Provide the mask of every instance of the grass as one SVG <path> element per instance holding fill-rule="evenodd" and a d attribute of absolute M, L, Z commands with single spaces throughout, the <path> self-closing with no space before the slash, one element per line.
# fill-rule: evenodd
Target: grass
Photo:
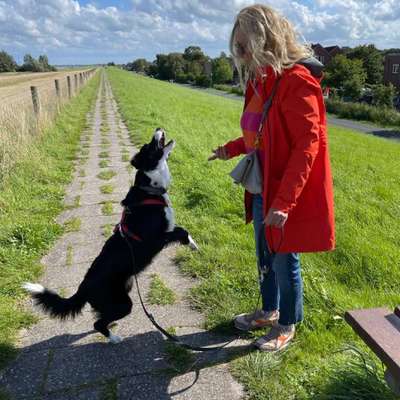
<path fill-rule="evenodd" d="M 113 178 L 116 174 L 116 172 L 111 170 L 104 170 L 106 171 L 102 171 L 96 176 L 100 179 L 105 180 L 109 180 Z"/>
<path fill-rule="evenodd" d="M 179 373 L 183 373 L 187 371 L 193 363 L 195 359 L 195 355 L 187 349 L 183 347 L 178 345 L 169 339 L 164 342 L 164 352 L 168 361 L 174 370 Z M 172 335 L 176 335 L 176 329 L 173 327 L 169 327 L 167 330 L 168 333 Z"/>
<path fill-rule="evenodd" d="M 107 238 L 111 236 L 113 232 L 113 230 L 115 226 L 114 224 L 107 224 L 102 226 L 102 232 L 103 236 Z"/>
<path fill-rule="evenodd" d="M 100 152 L 98 156 L 100 157 L 98 158 L 108 158 L 109 156 L 109 152 L 105 151 L 101 151 L 103 152 Z"/>
<path fill-rule="evenodd" d="M 107 201 L 102 204 L 102 214 L 105 215 L 112 215 L 113 211 L 113 203 L 109 201 Z"/>
<path fill-rule="evenodd" d="M 152 274 L 151 277 L 152 279 L 150 283 L 149 291 L 147 295 L 147 299 L 150 304 L 157 305 L 170 305 L 176 303 L 176 296 L 173 290 L 167 287 L 160 277 L 156 274 Z"/>
<path fill-rule="evenodd" d="M 103 160 L 105 159 L 99 161 L 99 167 L 101 168 L 105 168 L 109 166 L 109 161 L 107 160 Z"/>
<path fill-rule="evenodd" d="M 123 153 L 121 157 L 122 162 L 128 162 L 130 159 L 130 155 L 127 153 Z"/>
<path fill-rule="evenodd" d="M 81 221 L 79 217 L 74 217 L 64 223 L 64 226 L 65 232 L 76 232 L 80 230 L 81 225 Z"/>
<path fill-rule="evenodd" d="M 73 162 L 79 150 L 79 141 L 86 122 L 86 115 L 94 101 L 99 80 L 97 76 L 65 107 L 52 126 L 34 139 L 29 146 L 29 157 L 24 157 L 16 160 L 6 179 L 0 183 L 0 346 L 0 368 L 16 354 L 15 345 L 17 330 L 34 322 L 33 316 L 25 312 L 20 305 L 26 295 L 21 288 L 21 283 L 25 281 L 35 281 L 41 272 L 40 259 L 51 247 L 54 242 L 64 231 L 63 227 L 56 223 L 55 219 L 65 207 L 63 200 L 66 185 L 71 181 L 73 173 Z"/>
<path fill-rule="evenodd" d="M 100 187 L 100 190 L 102 194 L 109 194 L 113 193 L 114 189 L 113 185 L 109 184 L 105 184 Z"/>
<path fill-rule="evenodd" d="M 73 249 L 72 245 L 70 245 L 67 247 L 66 260 L 66 266 L 71 266 L 72 264 L 73 253 Z"/>
<path fill-rule="evenodd" d="M 52 127 L 55 118 L 59 112 L 69 100 L 67 94 L 65 78 L 67 74 L 63 72 L 39 74 L 18 74 L 13 78 L 4 76 L 0 76 L 0 87 L 2 88 L 0 98 L 0 182 L 4 180 L 10 174 L 15 163 L 20 158 L 29 157 L 29 151 L 32 141 L 45 130 Z M 29 89 L 29 84 L 36 85 L 37 78 L 41 78 L 38 88 L 41 109 L 39 118 L 35 115 L 32 106 L 31 93 Z M 61 108 L 54 87 L 54 77 L 60 78 L 61 88 Z M 21 81 L 26 83 L 20 86 Z"/>
<path fill-rule="evenodd" d="M 101 399 L 104 400 L 117 400 L 118 398 L 118 383 L 117 379 L 111 379 L 102 387 L 101 392 Z"/>
<path fill-rule="evenodd" d="M 337 248 L 334 252 L 301 254 L 304 289 L 305 320 L 299 327 L 294 345 L 280 356 L 253 353 L 232 361 L 231 367 L 238 379 L 244 383 L 251 399 L 295 399 L 340 398 L 331 396 L 333 386 L 337 385 L 336 371 L 347 371 L 349 357 L 337 352 L 353 340 L 363 352 L 367 349 L 343 320 L 345 310 L 358 308 L 385 306 L 391 308 L 400 303 L 399 285 L 400 232 L 400 177 L 399 173 L 400 147 L 399 143 L 339 128 L 329 128 L 329 139 L 335 190 Z M 183 247 L 176 258 L 182 270 L 193 276 L 201 278 L 200 283 L 192 292 L 197 307 L 206 314 L 206 328 L 232 332 L 232 319 L 234 315 L 252 310 L 258 297 L 254 242 L 252 226 L 243 224 L 243 192 L 226 176 L 238 160 L 206 162 L 212 148 L 241 135 L 239 123 L 242 105 L 237 101 L 187 89 L 156 80 L 109 68 L 108 74 L 121 111 L 135 143 L 139 145 L 150 140 L 155 119 L 178 144 L 168 160 L 173 179 L 170 194 L 178 223 L 188 229 L 202 250 L 194 253 Z M 342 399 L 357 399 L 357 380 L 345 380 L 343 384 L 346 394 Z M 381 370 L 375 370 L 375 382 L 381 391 L 385 390 Z M 361 370 L 358 374 L 366 380 L 370 377 Z"/>

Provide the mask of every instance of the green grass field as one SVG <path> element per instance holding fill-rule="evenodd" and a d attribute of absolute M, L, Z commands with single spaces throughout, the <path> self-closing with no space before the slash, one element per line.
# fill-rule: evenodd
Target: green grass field
<path fill-rule="evenodd" d="M 39 137 L 32 141 L 26 156 L 17 161 L 8 178 L 0 184 L 0 351 L 0 369 L 15 353 L 14 343 L 17 330 L 32 322 L 32 316 L 22 311 L 20 304 L 26 295 L 21 288 L 21 282 L 35 280 L 41 270 L 40 259 L 62 233 L 64 229 L 72 229 L 75 222 L 63 228 L 55 222 L 55 218 L 63 209 L 64 186 L 72 179 L 73 161 L 79 149 L 79 139 L 86 125 L 86 116 L 94 102 L 99 82 L 98 74 L 88 84 L 63 110 L 52 127 L 48 129 Z"/>
<path fill-rule="evenodd" d="M 394 399 L 382 380 L 383 369 L 343 320 L 345 310 L 362 307 L 387 306 L 391 308 L 400 303 L 400 145 L 394 142 L 337 128 L 329 128 L 329 134 L 335 191 L 337 250 L 329 253 L 302 254 L 302 263 L 305 293 L 305 321 L 299 326 L 295 343 L 282 355 L 271 355 L 255 352 L 238 357 L 231 362 L 231 368 L 236 377 L 245 384 L 251 399 Z M 227 175 L 236 161 L 222 161 L 206 162 L 212 148 L 240 135 L 239 120 L 242 106 L 239 102 L 198 92 L 164 82 L 109 68 L 107 72 L 122 113 L 136 143 L 140 144 L 149 140 L 154 129 L 160 125 L 178 143 L 168 162 L 174 179 L 170 191 L 178 223 L 187 228 L 201 247 L 197 254 L 182 248 L 177 259 L 183 271 L 201 279 L 201 284 L 193 292 L 193 303 L 207 315 L 207 328 L 232 331 L 231 319 L 235 314 L 252 310 L 258 296 L 252 226 L 243 224 L 243 193 Z"/>

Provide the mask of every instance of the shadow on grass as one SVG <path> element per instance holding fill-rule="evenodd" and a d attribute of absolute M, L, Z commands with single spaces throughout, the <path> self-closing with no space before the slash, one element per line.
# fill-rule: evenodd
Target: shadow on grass
<path fill-rule="evenodd" d="M 376 130 L 371 132 L 373 135 L 385 138 L 391 139 L 395 139 L 400 141 L 400 131 L 398 130 Z"/>
<path fill-rule="evenodd" d="M 323 388 L 314 396 L 310 398 L 313 400 L 392 400 L 399 399 L 389 388 L 384 381 L 384 368 L 374 356 L 361 351 L 356 348 L 351 348 L 346 358 L 339 363 L 333 365 L 330 372 L 331 378 Z"/>
<path fill-rule="evenodd" d="M 201 385 L 209 383 L 209 379 L 218 378 L 206 368 L 216 365 L 222 364 L 250 352 L 251 348 L 246 344 L 235 345 L 234 341 L 228 346 L 216 351 L 201 353 L 193 352 L 187 360 L 177 368 L 174 364 L 174 351 L 167 347 L 172 343 L 166 341 L 160 333 L 152 331 L 127 337 L 121 343 L 114 345 L 99 341 L 86 343 L 88 335 L 97 334 L 94 330 L 77 334 L 67 334 L 59 335 L 24 348 L 16 359 L 0 376 L 0 387 L 6 389 L 12 399 L 26 398 L 27 394 L 32 397 L 58 398 L 61 394 L 66 395 L 65 399 L 82 398 L 90 393 L 100 394 L 113 388 L 116 398 L 144 399 L 148 398 L 162 400 L 173 399 L 175 395 L 189 391 L 199 380 Z M 236 338 L 232 336 L 220 336 L 208 331 L 203 331 L 179 335 L 179 339 L 186 343 L 197 346 L 215 346 Z M 180 353 L 178 362 L 182 362 L 182 354 Z"/>

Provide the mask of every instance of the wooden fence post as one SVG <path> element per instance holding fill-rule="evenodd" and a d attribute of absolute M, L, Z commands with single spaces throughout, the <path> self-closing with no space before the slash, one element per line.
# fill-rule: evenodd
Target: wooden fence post
<path fill-rule="evenodd" d="M 60 84 L 59 79 L 55 79 L 55 88 L 57 97 L 59 100 L 61 96 L 60 89 Z"/>
<path fill-rule="evenodd" d="M 68 93 L 68 97 L 70 100 L 72 96 L 71 89 L 71 77 L 69 76 L 67 76 L 67 81 Z"/>
<path fill-rule="evenodd" d="M 83 84 L 83 78 L 82 73 L 79 73 L 79 78 L 80 86 L 84 85 Z"/>
<path fill-rule="evenodd" d="M 74 74 L 74 82 L 75 94 L 77 93 L 78 89 L 78 79 L 77 74 Z"/>
<path fill-rule="evenodd" d="M 38 117 L 40 113 L 40 107 L 39 96 L 38 91 L 36 86 L 32 86 L 30 87 L 32 98 L 33 108 L 36 116 Z"/>

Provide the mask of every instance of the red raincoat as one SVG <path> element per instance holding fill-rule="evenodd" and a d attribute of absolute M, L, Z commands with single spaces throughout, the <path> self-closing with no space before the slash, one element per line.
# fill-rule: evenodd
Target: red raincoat
<path fill-rule="evenodd" d="M 273 227 L 266 227 L 266 237 L 271 250 L 282 252 L 312 252 L 332 250 L 335 246 L 334 224 L 333 189 L 328 149 L 325 106 L 319 80 L 311 75 L 307 67 L 297 64 L 292 68 L 284 70 L 277 88 L 262 134 L 266 149 L 265 158 L 263 194 L 264 217 L 271 207 L 288 213 L 288 218 L 284 227 L 284 234 L 282 239 L 280 229 Z M 245 153 L 244 139 L 241 137 L 227 143 L 225 147 L 230 158 Z M 263 102 L 269 97 L 276 78 L 272 68 L 266 67 L 267 77 L 263 86 Z M 252 221 L 252 195 L 245 191 L 246 224 Z M 248 85 L 245 96 L 245 106 L 253 94 L 252 86 Z"/>

